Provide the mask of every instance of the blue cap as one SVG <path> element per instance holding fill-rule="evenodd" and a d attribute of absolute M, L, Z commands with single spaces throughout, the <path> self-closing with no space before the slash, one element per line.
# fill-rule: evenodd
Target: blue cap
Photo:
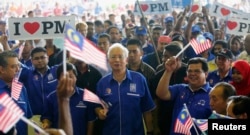
<path fill-rule="evenodd" d="M 171 16 L 167 17 L 164 19 L 165 24 L 166 23 L 171 22 L 174 22 L 174 18 Z"/>
<path fill-rule="evenodd" d="M 214 39 L 214 37 L 210 32 L 207 32 L 203 33 L 203 36 L 207 39 L 209 39 L 212 43 Z"/>
<path fill-rule="evenodd" d="M 192 28 L 192 33 L 200 33 L 201 31 L 201 29 L 199 25 L 193 25 Z"/>
<path fill-rule="evenodd" d="M 147 29 L 145 27 L 141 26 L 140 27 L 136 27 L 135 32 L 136 35 L 146 35 L 147 33 Z"/>

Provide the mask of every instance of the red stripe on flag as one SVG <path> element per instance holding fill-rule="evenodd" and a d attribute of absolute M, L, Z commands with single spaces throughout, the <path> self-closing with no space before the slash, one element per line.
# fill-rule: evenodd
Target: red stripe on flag
<path fill-rule="evenodd" d="M 71 42 L 65 38 L 65 45 L 66 49 L 70 51 L 70 55 L 74 58 L 84 61 L 85 63 L 95 65 L 107 71 L 108 69 L 107 64 L 107 60 L 106 55 L 93 45 L 86 39 L 84 39 L 84 43 L 83 48 L 81 51 L 77 46 L 71 44 Z"/>
<path fill-rule="evenodd" d="M 0 126 L 0 130 L 6 133 L 15 125 L 24 114 L 24 113 L 16 104 L 8 95 L 9 94 L 4 93 L 0 95 Z"/>
<path fill-rule="evenodd" d="M 11 91 L 11 97 L 16 100 L 18 100 L 19 99 L 22 88 L 22 86 L 23 86 L 21 82 L 18 82 L 18 81 L 15 77 L 12 82 Z"/>

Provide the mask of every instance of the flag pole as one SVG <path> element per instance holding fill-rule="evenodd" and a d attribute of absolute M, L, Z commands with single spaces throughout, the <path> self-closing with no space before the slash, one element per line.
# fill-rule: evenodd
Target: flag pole
<path fill-rule="evenodd" d="M 188 115 L 192 118 L 191 116 L 189 111 L 185 103 L 183 104 L 187 111 Z M 199 134 L 197 129 L 195 125 L 194 124 L 194 129 L 195 129 L 197 135 Z M 192 121 L 194 123 L 193 120 L 193 118 Z"/>
<path fill-rule="evenodd" d="M 197 127 L 198 127 L 198 124 L 194 121 L 195 119 L 196 118 L 192 118 L 193 124 L 194 122 Z M 201 130 L 199 131 L 201 131 L 203 135 L 206 135 L 206 133 Z"/>
<path fill-rule="evenodd" d="M 177 58 L 188 48 L 191 44 L 190 43 L 186 45 L 175 57 Z"/>
<path fill-rule="evenodd" d="M 34 128 L 40 133 L 44 134 L 45 135 L 50 135 L 47 133 L 41 128 L 27 119 L 26 117 L 22 116 L 21 115 L 20 119 Z"/>
<path fill-rule="evenodd" d="M 145 22 L 146 26 L 146 28 L 148 32 L 149 37 L 152 42 L 153 47 L 156 54 L 156 56 L 158 64 L 161 64 L 160 61 L 159 55 L 157 51 L 156 46 L 152 37 L 151 32 L 148 27 L 149 26 L 147 21 L 146 20 L 143 11 L 142 13 L 142 9 L 140 5 L 139 0 L 136 1 L 139 8 L 141 14 L 144 22 Z"/>

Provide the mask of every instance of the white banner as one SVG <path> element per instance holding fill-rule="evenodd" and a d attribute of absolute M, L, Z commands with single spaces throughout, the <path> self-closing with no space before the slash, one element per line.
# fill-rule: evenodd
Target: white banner
<path fill-rule="evenodd" d="M 65 24 L 68 23 L 73 27 L 75 27 L 75 16 L 57 16 L 59 17 L 54 16 L 52 17 L 44 17 L 24 18 L 9 18 L 8 22 L 9 32 L 9 38 L 12 40 L 22 40 L 43 39 L 48 39 L 60 37 L 62 37 L 65 35 L 63 34 L 64 30 Z"/>
<path fill-rule="evenodd" d="M 171 0 L 164 0 L 160 1 L 141 1 L 139 2 L 143 13 L 145 15 L 162 14 L 167 14 L 172 12 L 172 5 Z M 137 15 L 141 15 L 139 7 L 136 1 L 134 8 L 135 6 L 134 10 L 134 14 Z"/>
<path fill-rule="evenodd" d="M 226 26 L 226 33 L 229 34 L 239 35 L 244 36 L 248 34 L 250 34 L 250 22 L 249 20 L 239 19 L 234 19 L 232 18 L 228 20 Z"/>
<path fill-rule="evenodd" d="M 209 14 L 210 16 L 214 16 L 222 18 L 226 20 L 227 19 L 230 17 L 234 17 L 241 16 L 241 15 L 246 16 L 246 13 L 243 12 L 227 6 L 217 2 L 214 2 L 212 6 L 209 10 Z"/>

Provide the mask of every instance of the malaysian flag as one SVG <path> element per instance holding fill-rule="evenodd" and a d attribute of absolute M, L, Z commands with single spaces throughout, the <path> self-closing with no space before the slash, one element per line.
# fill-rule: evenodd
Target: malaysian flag
<path fill-rule="evenodd" d="M 203 35 L 198 35 L 197 38 L 195 38 L 191 39 L 189 43 L 190 43 L 194 50 L 196 54 L 199 54 L 212 47 L 212 45 L 210 41 L 211 40 L 206 39 Z"/>
<path fill-rule="evenodd" d="M 89 90 L 85 89 L 84 88 L 83 100 L 86 101 L 93 102 L 94 103 L 101 104 L 104 109 L 107 109 L 108 107 L 108 105 L 95 94 Z"/>
<path fill-rule="evenodd" d="M 95 46 L 90 43 L 90 41 L 89 41 L 78 32 L 72 28 L 72 27 L 67 24 L 65 26 L 65 48 L 70 52 L 70 56 L 71 56 L 76 59 L 83 61 L 88 64 L 100 67 L 101 68 L 106 71 L 108 71 L 106 54 L 101 51 Z"/>
<path fill-rule="evenodd" d="M 192 119 L 188 112 L 188 110 L 184 107 L 183 107 L 176 120 L 174 128 L 174 132 L 177 133 L 181 133 L 187 135 L 191 135 L 191 134 L 190 130 L 193 125 Z"/>
<path fill-rule="evenodd" d="M 18 100 L 20 96 L 20 95 L 23 85 L 22 83 L 18 81 L 18 77 L 16 77 L 12 80 L 11 91 L 11 97 L 16 100 Z"/>
<path fill-rule="evenodd" d="M 205 132 L 208 128 L 208 120 L 206 119 L 197 119 L 193 118 L 194 122 L 199 128 L 202 132 Z"/>
<path fill-rule="evenodd" d="M 0 95 L 0 130 L 5 133 L 7 133 L 20 119 L 24 114 L 24 113 L 15 103 L 8 95 L 7 93 L 4 93 Z"/>

